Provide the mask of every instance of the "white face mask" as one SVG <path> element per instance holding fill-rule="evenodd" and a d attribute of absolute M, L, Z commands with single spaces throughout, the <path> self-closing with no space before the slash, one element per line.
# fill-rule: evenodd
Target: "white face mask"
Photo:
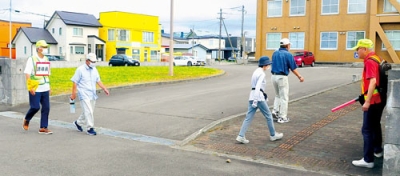
<path fill-rule="evenodd" d="M 89 63 L 89 67 L 93 68 L 94 66 L 95 68 L 96 64 L 91 62 Z"/>
<path fill-rule="evenodd" d="M 48 49 L 46 48 L 42 48 L 42 54 L 48 54 Z"/>

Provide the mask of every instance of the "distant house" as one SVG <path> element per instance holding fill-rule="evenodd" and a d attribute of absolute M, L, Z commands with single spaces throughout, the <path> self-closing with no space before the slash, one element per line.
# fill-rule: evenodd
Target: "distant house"
<path fill-rule="evenodd" d="M 161 58 L 161 28 L 159 22 L 159 18 L 155 16 L 125 12 L 112 11 L 110 12 L 101 12 L 100 15 L 99 22 L 104 26 L 99 31 L 99 37 L 107 42 L 106 49 L 107 47 L 106 57 L 108 61 L 114 54 L 125 54 L 135 59 L 137 59 L 143 62 L 152 61 L 159 61 Z"/>
<path fill-rule="evenodd" d="M 103 26 L 99 22 L 93 15 L 89 14 L 72 12 L 60 11 L 55 11 L 55 12 L 50 19 L 46 25 L 45 28 L 55 39 L 58 43 L 57 49 L 51 54 L 59 55 L 63 57 L 68 61 L 79 61 L 85 59 L 86 54 L 91 53 L 95 53 L 100 60 L 105 60 L 105 54 L 106 50 L 105 45 L 105 41 L 98 37 L 99 32 L 99 28 Z"/>
<path fill-rule="evenodd" d="M 58 42 L 54 39 L 50 32 L 42 28 L 30 27 L 22 27 L 24 28 L 20 28 L 12 41 L 13 44 L 15 44 L 16 52 L 16 58 L 19 59 L 24 59 L 36 54 L 36 47 L 35 45 L 37 41 L 41 40 L 45 40 L 49 45 L 48 50 L 50 54 L 54 54 L 57 50 L 57 46 Z"/>
<path fill-rule="evenodd" d="M 9 46 L 10 40 L 10 31 L 9 33 L 10 27 L 10 21 L 0 20 L 0 57 L 4 57 L 9 58 L 10 56 Z M 11 21 L 11 37 L 14 38 L 17 33 L 19 28 L 24 27 L 30 27 L 32 26 L 31 23 L 23 22 Z M 14 47 L 13 49 L 12 47 L 11 58 L 15 59 L 16 57 L 16 52 Z"/>
<path fill-rule="evenodd" d="M 255 52 L 255 38 L 245 38 L 245 40 L 243 49 L 245 53 L 248 53 Z M 227 37 L 225 39 L 225 46 L 228 47 L 238 48 L 240 51 L 241 47 L 241 37 L 231 37 L 229 38 L 231 42 L 230 43 Z M 232 43 L 232 47 L 231 45 Z"/>
<path fill-rule="evenodd" d="M 208 53 L 208 48 L 207 48 L 201 44 L 192 45 L 190 44 L 174 44 L 174 53 L 190 54 L 204 60 L 211 57 L 210 54 L 212 53 Z M 169 52 L 169 46 L 165 48 L 166 52 Z"/>

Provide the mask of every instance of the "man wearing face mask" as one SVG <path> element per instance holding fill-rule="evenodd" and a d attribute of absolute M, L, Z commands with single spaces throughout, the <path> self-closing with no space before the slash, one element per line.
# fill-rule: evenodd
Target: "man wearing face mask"
<path fill-rule="evenodd" d="M 274 123 L 272 117 L 271 113 L 266 102 L 268 100 L 267 95 L 265 92 L 266 83 L 265 76 L 265 71 L 269 69 L 271 64 L 270 58 L 266 56 L 262 56 L 259 60 L 259 66 L 253 73 L 251 80 L 251 90 L 248 103 L 248 111 L 241 127 L 239 134 L 236 139 L 239 142 L 245 144 L 250 142 L 245 138 L 245 134 L 253 119 L 256 112 L 259 107 L 261 113 L 263 114 L 266 120 L 270 135 L 270 141 L 275 141 L 281 139 L 284 135 L 275 131 Z"/>
<path fill-rule="evenodd" d="M 50 93 L 50 82 L 49 78 L 50 72 L 50 63 L 48 59 L 44 54 L 47 54 L 47 49 L 48 45 L 45 40 L 40 40 L 36 42 L 36 54 L 28 58 L 24 72 L 26 76 L 27 86 L 29 93 L 29 100 L 30 108 L 27 113 L 23 120 L 23 129 L 28 131 L 30 121 L 37 112 L 41 109 L 41 114 L 39 134 L 52 134 L 52 131 L 48 129 L 48 119 L 50 108 L 50 99 L 49 101 Z M 45 66 L 48 70 L 42 70 L 38 68 L 44 68 Z"/>
<path fill-rule="evenodd" d="M 97 134 L 94 128 L 94 114 L 95 102 L 98 97 L 96 94 L 96 83 L 101 88 L 102 88 L 106 95 L 109 95 L 109 92 L 102 82 L 101 82 L 99 74 L 95 66 L 97 60 L 95 53 L 88 53 L 85 64 L 77 68 L 74 75 L 71 79 L 73 83 L 71 99 L 75 100 L 76 96 L 76 92 L 78 88 L 78 95 L 83 112 L 82 113 L 77 120 L 73 122 L 77 129 L 82 132 L 83 130 L 82 126 L 87 126 L 87 134 L 91 135 L 95 135 Z"/>

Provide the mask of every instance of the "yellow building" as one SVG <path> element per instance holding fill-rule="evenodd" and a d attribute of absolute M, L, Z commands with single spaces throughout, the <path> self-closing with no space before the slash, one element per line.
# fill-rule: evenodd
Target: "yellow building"
<path fill-rule="evenodd" d="M 368 38 L 374 41 L 376 53 L 389 62 L 396 63 L 400 63 L 400 18 L 399 14 L 400 8 L 400 0 L 331 0 L 327 1 L 323 0 L 257 0 L 256 55 L 256 59 L 263 55 L 271 56 L 274 51 L 279 47 L 279 40 L 282 38 L 289 38 L 291 42 L 291 52 L 301 50 L 307 50 L 313 52 L 316 57 L 316 62 L 361 62 L 361 60 L 353 58 L 355 51 L 350 49 L 357 44 L 358 39 Z"/>
<path fill-rule="evenodd" d="M 113 11 L 111 12 L 101 12 L 99 16 L 99 22 L 104 26 L 99 29 L 99 37 L 106 41 L 106 58 L 107 62 L 114 54 L 125 54 L 142 62 L 156 61 L 160 61 L 161 37 L 161 28 L 159 22 L 159 18 L 156 16 L 130 13 L 126 12 Z"/>

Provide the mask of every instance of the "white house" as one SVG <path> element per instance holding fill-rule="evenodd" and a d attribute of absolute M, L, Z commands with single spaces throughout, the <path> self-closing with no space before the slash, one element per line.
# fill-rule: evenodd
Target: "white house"
<path fill-rule="evenodd" d="M 100 60 L 104 60 L 105 54 L 105 41 L 99 38 L 98 35 L 99 31 L 97 30 L 102 26 L 98 21 L 93 15 L 81 13 L 61 11 L 55 11 L 45 27 L 55 39 L 58 43 L 56 51 L 58 55 L 62 56 L 65 60 L 70 61 L 77 61 L 85 59 L 86 54 L 91 52 L 95 53 Z"/>
<path fill-rule="evenodd" d="M 20 28 L 12 41 L 13 44 L 15 44 L 16 52 L 16 59 L 24 59 L 36 54 L 36 47 L 35 45 L 37 41 L 41 40 L 45 40 L 49 45 L 48 50 L 50 54 L 52 54 L 56 52 L 57 48 L 57 42 L 48 31 L 42 28 L 28 27 L 23 27 L 25 28 Z"/>

